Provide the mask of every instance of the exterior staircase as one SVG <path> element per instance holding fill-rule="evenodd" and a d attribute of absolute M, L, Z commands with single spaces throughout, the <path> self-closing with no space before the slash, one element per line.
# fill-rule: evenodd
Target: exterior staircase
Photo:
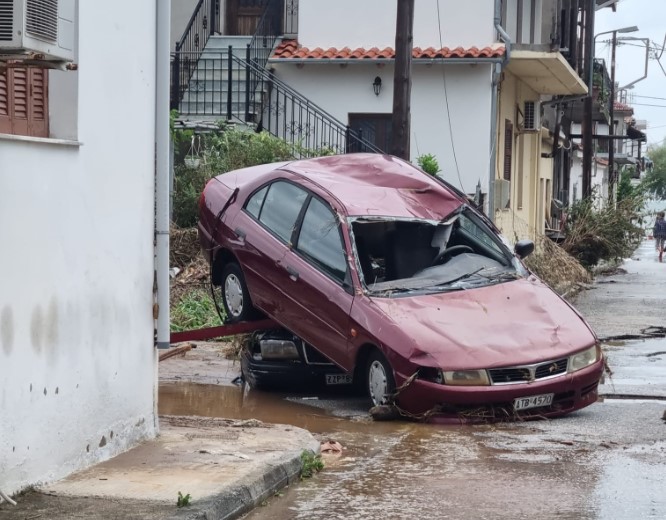
<path fill-rule="evenodd" d="M 247 50 L 253 37 L 248 36 L 211 36 L 199 58 L 186 90 L 177 108 L 182 117 L 191 120 L 222 120 L 229 123 L 234 122 L 252 123 L 248 120 L 248 116 L 254 118 L 257 109 L 253 101 L 251 108 L 246 106 L 247 75 L 243 69 L 233 66 L 233 59 L 229 58 L 230 53 L 239 60 L 246 60 Z"/>
<path fill-rule="evenodd" d="M 360 135 L 274 76 L 267 68 L 268 59 L 274 48 L 280 42 L 283 0 L 264 0 L 263 11 L 254 36 L 219 36 L 214 24 L 216 0 L 199 0 L 194 13 L 172 56 L 171 93 L 171 108 L 178 111 L 180 121 L 199 122 L 223 121 L 229 124 L 241 124 L 258 131 L 264 130 L 292 144 L 295 156 L 306 154 L 311 150 L 324 150 L 330 153 L 367 152 L 383 153 Z"/>

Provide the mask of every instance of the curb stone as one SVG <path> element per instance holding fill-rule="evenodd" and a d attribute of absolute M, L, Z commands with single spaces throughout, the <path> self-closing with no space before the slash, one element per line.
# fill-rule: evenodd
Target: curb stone
<path fill-rule="evenodd" d="M 233 520 L 250 511 L 261 504 L 280 490 L 296 481 L 299 477 L 301 469 L 301 452 L 286 455 L 280 460 L 272 464 L 269 470 L 252 475 L 215 496 L 200 500 L 168 517 L 169 520 Z M 319 453 L 319 443 L 313 443 L 308 450 L 316 454 Z"/>

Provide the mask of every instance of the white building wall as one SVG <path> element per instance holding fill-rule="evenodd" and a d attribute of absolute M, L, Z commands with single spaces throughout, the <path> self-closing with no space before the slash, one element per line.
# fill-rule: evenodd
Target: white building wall
<path fill-rule="evenodd" d="M 40 482 L 49 481 L 112 456 L 155 434 L 155 389 L 156 357 L 153 345 L 152 292 L 153 269 L 155 52 L 155 1 L 116 0 L 112 2 L 79 2 L 79 30 L 78 147 L 0 137 L 0 240 L 2 244 L 0 310 L 0 487 L 9 494 Z"/>
<path fill-rule="evenodd" d="M 384 0 L 337 0 L 333 3 L 320 0 L 299 0 L 299 43 L 308 48 L 349 47 L 395 47 L 397 2 Z M 455 0 L 417 0 L 415 4 L 414 37 L 414 47 L 485 47 L 495 42 L 495 30 L 493 24 L 494 0 L 477 0 L 462 3 Z"/>
<path fill-rule="evenodd" d="M 411 119 L 411 159 L 413 163 L 420 154 L 433 154 L 437 157 L 443 178 L 468 193 L 473 193 L 479 180 L 485 193 L 488 188 L 490 149 L 491 103 L 491 65 L 438 65 L 432 66 L 414 65 L 412 76 Z M 275 64 L 276 76 L 345 124 L 349 122 L 349 113 L 392 113 L 394 68 L 392 64 L 380 68 L 375 65 L 358 64 L 341 67 L 337 65 L 309 64 L 301 68 L 293 64 Z M 374 95 L 372 83 L 376 75 L 382 79 L 382 89 L 379 96 Z"/>

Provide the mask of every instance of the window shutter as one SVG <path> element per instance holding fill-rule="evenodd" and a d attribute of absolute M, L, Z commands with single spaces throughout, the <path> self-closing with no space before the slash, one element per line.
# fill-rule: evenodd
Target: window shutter
<path fill-rule="evenodd" d="M 48 71 L 40 68 L 10 68 L 0 74 L 0 132 L 21 135 L 41 137 L 48 137 Z"/>
<path fill-rule="evenodd" d="M 9 109 L 11 102 L 11 92 L 9 89 L 8 72 L 7 69 L 0 71 L 0 133 L 11 133 L 11 125 Z"/>
<path fill-rule="evenodd" d="M 48 70 L 36 68 L 31 68 L 29 71 L 29 96 L 28 115 L 29 135 L 41 137 L 49 137 L 48 127 Z"/>
<path fill-rule="evenodd" d="M 12 102 L 10 105 L 10 117 L 12 125 L 11 133 L 17 135 L 30 135 L 28 132 L 28 74 L 26 69 L 18 68 L 12 68 L 8 70 L 9 89 L 12 94 Z"/>
<path fill-rule="evenodd" d="M 512 180 L 511 179 L 512 160 L 513 144 L 513 124 L 508 118 L 505 122 L 504 151 L 504 163 L 503 178 L 508 181 Z"/>

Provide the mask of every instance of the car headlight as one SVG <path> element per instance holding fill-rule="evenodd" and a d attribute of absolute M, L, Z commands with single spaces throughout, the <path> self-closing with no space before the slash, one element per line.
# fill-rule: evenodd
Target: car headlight
<path fill-rule="evenodd" d="M 486 370 L 457 370 L 453 371 L 444 371 L 443 374 L 445 384 L 455 386 L 488 386 L 490 383 Z"/>
<path fill-rule="evenodd" d="M 573 373 L 593 364 L 599 360 L 601 355 L 600 347 L 595 345 L 579 353 L 573 355 L 569 357 L 569 373 Z"/>

